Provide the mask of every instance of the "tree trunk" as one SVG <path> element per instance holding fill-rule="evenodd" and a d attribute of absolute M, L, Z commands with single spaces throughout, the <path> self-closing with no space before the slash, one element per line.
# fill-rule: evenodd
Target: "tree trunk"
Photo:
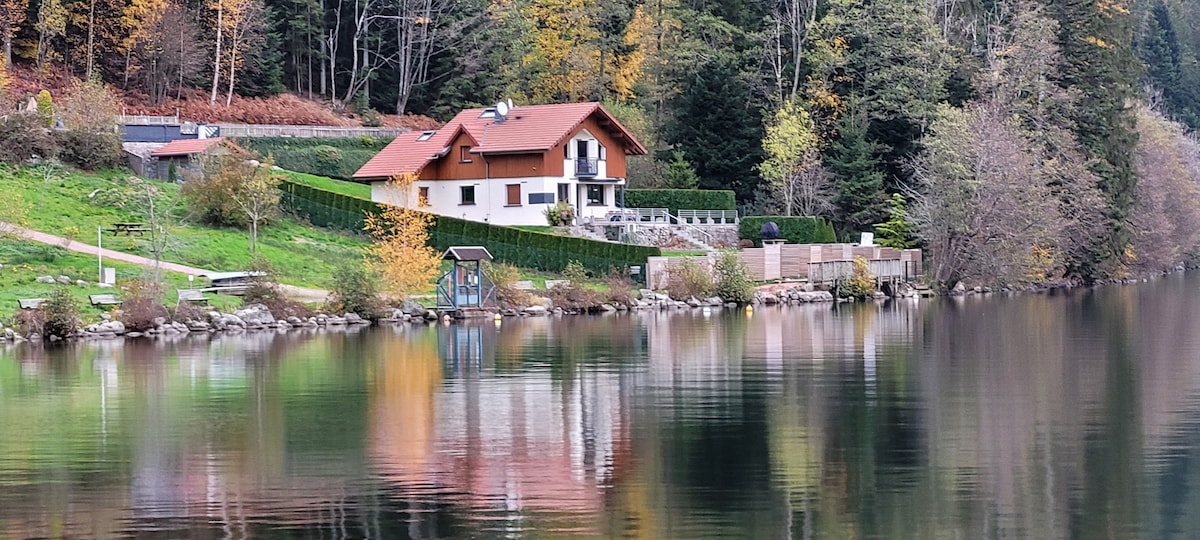
<path fill-rule="evenodd" d="M 93 74 L 94 42 L 94 18 L 95 4 L 96 0 L 91 0 L 89 3 L 88 26 L 87 47 L 87 54 L 85 76 L 86 80 L 91 81 Z"/>
<path fill-rule="evenodd" d="M 226 98 L 226 107 L 231 106 L 233 91 L 234 91 L 236 68 L 236 56 L 238 45 L 237 40 L 235 37 L 230 44 L 230 54 L 228 84 L 228 90 Z"/>
<path fill-rule="evenodd" d="M 210 100 L 210 105 L 215 104 L 218 90 L 220 73 L 220 65 L 223 23 L 223 0 L 218 0 L 215 47 L 213 77 Z"/>

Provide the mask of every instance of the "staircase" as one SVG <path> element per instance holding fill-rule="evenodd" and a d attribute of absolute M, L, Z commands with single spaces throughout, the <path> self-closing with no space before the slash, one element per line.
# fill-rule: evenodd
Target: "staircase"
<path fill-rule="evenodd" d="M 707 242 L 701 235 L 691 228 L 687 227 L 674 227 L 673 230 L 675 237 L 693 245 L 697 249 L 705 251 L 707 253 L 717 253 L 718 250 Z"/>
<path fill-rule="evenodd" d="M 568 228 L 568 234 L 571 236 L 585 238 L 600 241 L 609 241 L 603 234 L 595 231 L 590 227 L 586 226 L 575 225 Z"/>

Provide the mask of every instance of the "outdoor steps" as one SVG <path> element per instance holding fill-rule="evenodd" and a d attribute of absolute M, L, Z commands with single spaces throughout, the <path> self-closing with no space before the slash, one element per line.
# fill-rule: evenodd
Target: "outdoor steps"
<path fill-rule="evenodd" d="M 601 233 L 595 232 L 592 228 L 584 226 L 575 225 L 569 228 L 568 234 L 572 236 L 607 242 L 610 241 Z"/>
<path fill-rule="evenodd" d="M 704 240 L 698 237 L 699 235 L 685 227 L 677 227 L 674 231 L 676 237 L 693 245 L 696 249 L 704 251 L 707 253 L 716 253 L 719 251 Z"/>

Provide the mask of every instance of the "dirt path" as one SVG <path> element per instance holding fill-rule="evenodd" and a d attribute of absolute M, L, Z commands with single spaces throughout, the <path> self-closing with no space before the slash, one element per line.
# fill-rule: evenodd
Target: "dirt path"
<path fill-rule="evenodd" d="M 72 251 L 95 256 L 99 251 L 104 259 L 116 260 L 146 267 L 153 268 L 155 263 L 152 259 L 106 249 L 101 249 L 91 245 L 72 241 L 62 237 L 14 226 L 8 224 L 0 223 L 0 228 L 10 230 L 28 239 L 41 243 L 59 246 Z M 311 303 L 324 302 L 328 295 L 328 291 L 301 287 L 290 285 L 280 284 L 281 290 L 291 298 L 302 302 Z M 159 267 L 164 270 L 193 275 L 207 274 L 213 271 L 167 262 L 160 262 Z"/>

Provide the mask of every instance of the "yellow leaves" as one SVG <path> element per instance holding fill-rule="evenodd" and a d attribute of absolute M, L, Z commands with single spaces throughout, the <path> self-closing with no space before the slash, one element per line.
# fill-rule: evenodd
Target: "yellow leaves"
<path fill-rule="evenodd" d="M 1024 267 L 1024 277 L 1027 282 L 1036 283 L 1044 282 L 1049 279 L 1056 268 L 1057 264 L 1056 250 L 1051 247 L 1036 244 L 1031 247 L 1026 259 Z"/>
<path fill-rule="evenodd" d="M 646 47 L 641 44 L 653 26 L 653 21 L 645 11 L 644 6 L 639 5 L 635 9 L 633 16 L 627 26 L 622 41 L 629 53 L 616 56 L 614 61 L 615 67 L 612 85 L 612 89 L 618 100 L 623 101 L 636 97 L 632 88 L 639 82 L 643 74 L 642 70 L 646 60 Z"/>
<path fill-rule="evenodd" d="M 376 241 L 368 250 L 372 263 L 382 277 L 385 291 L 398 296 L 407 296 L 421 291 L 436 277 L 440 263 L 439 254 L 427 244 L 429 237 L 429 229 L 434 223 L 435 218 L 432 214 L 401 206 L 384 206 L 382 213 L 367 215 L 364 228 Z M 410 196 L 416 176 L 410 174 L 394 176 L 386 185 L 386 189 L 397 195 L 399 201 L 411 201 Z"/>
<path fill-rule="evenodd" d="M 1110 17 L 1114 15 L 1128 15 L 1130 12 L 1127 3 L 1120 0 L 1097 0 L 1096 5 L 1101 14 Z"/>
<path fill-rule="evenodd" d="M 1112 48 L 1112 44 L 1107 43 L 1107 42 L 1100 38 L 1095 36 L 1085 36 L 1084 41 L 1090 44 L 1095 45 L 1102 48 Z"/>

